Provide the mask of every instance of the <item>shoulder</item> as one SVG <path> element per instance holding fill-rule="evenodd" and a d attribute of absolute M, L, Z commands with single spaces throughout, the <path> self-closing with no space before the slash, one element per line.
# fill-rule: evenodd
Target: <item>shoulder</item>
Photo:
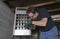
<path fill-rule="evenodd" d="M 43 13 L 48 13 L 48 9 L 44 7 L 40 7 L 39 9 L 38 7 L 38 12 Z"/>
<path fill-rule="evenodd" d="M 40 7 L 38 10 L 39 14 L 41 17 L 42 18 L 49 18 L 50 16 L 49 12 L 48 14 L 48 9 L 44 7 Z"/>

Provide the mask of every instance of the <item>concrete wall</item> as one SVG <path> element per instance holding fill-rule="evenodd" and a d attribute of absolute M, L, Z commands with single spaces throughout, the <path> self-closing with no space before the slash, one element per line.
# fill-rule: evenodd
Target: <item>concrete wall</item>
<path fill-rule="evenodd" d="M 13 29 L 13 24 L 14 14 L 7 5 L 5 5 L 1 0 L 0 2 L 0 39 L 12 39 L 12 29 L 13 31 L 12 27 Z"/>

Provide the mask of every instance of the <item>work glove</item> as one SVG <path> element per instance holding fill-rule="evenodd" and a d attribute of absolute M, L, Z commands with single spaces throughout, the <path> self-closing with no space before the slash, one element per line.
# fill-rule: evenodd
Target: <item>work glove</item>
<path fill-rule="evenodd" d="M 31 20 L 27 20 L 26 23 L 27 25 L 31 25 L 32 23 L 32 21 Z"/>
<path fill-rule="evenodd" d="M 28 20 L 27 19 L 25 28 L 32 30 L 35 29 L 36 25 L 35 27 L 32 23 L 33 20 Z"/>
<path fill-rule="evenodd" d="M 33 30 L 37 27 L 32 24 L 30 25 L 25 26 L 26 30 L 27 29 Z"/>

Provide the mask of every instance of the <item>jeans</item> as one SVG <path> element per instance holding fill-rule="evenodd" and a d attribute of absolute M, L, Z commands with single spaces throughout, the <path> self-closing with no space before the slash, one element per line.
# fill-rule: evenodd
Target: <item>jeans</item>
<path fill-rule="evenodd" d="M 40 30 L 40 35 L 39 39 L 58 39 L 58 31 L 56 26 L 54 27 L 48 31 L 44 32 L 41 32 Z"/>

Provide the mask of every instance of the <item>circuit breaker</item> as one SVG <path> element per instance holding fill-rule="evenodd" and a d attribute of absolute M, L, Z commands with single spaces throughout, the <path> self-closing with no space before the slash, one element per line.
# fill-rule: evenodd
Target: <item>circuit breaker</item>
<path fill-rule="evenodd" d="M 16 8 L 14 21 L 14 26 L 13 31 L 13 35 L 21 36 L 22 35 L 31 35 L 31 30 L 25 27 L 29 25 L 26 24 L 27 20 L 29 20 L 26 12 L 26 9 L 20 9 Z"/>

